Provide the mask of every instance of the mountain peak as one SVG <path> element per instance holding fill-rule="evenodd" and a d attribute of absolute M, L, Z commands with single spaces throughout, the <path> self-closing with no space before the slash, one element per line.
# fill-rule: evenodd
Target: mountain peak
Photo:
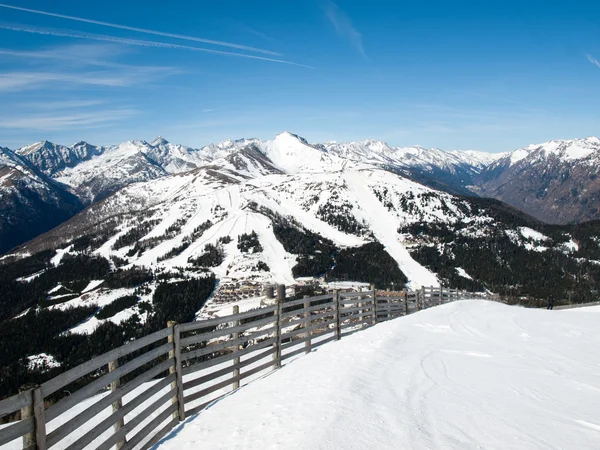
<path fill-rule="evenodd" d="M 164 138 L 161 136 L 157 136 L 151 143 L 151 145 L 156 146 L 169 144 L 169 141 L 168 141 Z"/>
<path fill-rule="evenodd" d="M 290 132 L 286 130 L 286 131 L 283 132 L 276 135 L 275 140 L 278 141 L 296 140 L 301 142 L 304 144 L 308 145 L 308 141 L 304 138 L 300 136 Z"/>

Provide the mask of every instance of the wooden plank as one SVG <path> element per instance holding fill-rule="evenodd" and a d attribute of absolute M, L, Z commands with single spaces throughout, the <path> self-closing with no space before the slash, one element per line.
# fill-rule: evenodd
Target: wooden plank
<path fill-rule="evenodd" d="M 212 380 L 219 378 L 232 372 L 233 369 L 245 367 L 255 362 L 268 357 L 273 353 L 273 349 L 271 348 L 266 351 L 231 366 L 226 367 L 219 370 L 203 376 L 184 382 L 183 387 L 184 391 Z M 232 376 L 235 378 L 239 374 Z"/>
<path fill-rule="evenodd" d="M 257 339 L 257 337 L 274 333 L 276 326 L 276 322 L 273 322 L 273 326 L 260 330 L 254 331 L 250 333 L 245 333 L 241 338 L 248 342 L 251 340 L 253 340 Z"/>
<path fill-rule="evenodd" d="M 313 311 L 324 310 L 329 308 L 333 308 L 333 304 L 331 303 L 326 303 L 328 304 L 315 305 L 305 308 L 299 309 L 292 311 L 282 313 L 282 319 L 295 316 L 301 316 L 307 311 L 311 312 Z"/>
<path fill-rule="evenodd" d="M 370 319 L 366 319 L 361 321 L 348 323 L 341 326 L 342 330 L 353 326 L 357 326 L 365 324 L 371 322 L 371 320 Z"/>
<path fill-rule="evenodd" d="M 276 306 L 271 306 L 262 308 L 241 313 L 212 319 L 196 321 L 183 324 L 180 325 L 180 332 L 185 332 L 214 326 L 229 322 L 233 322 L 266 314 L 275 312 L 277 308 Z"/>
<path fill-rule="evenodd" d="M 147 450 L 151 448 L 156 444 L 172 429 L 178 424 L 179 420 L 173 420 L 168 423 L 159 431 L 146 443 L 142 446 L 140 450 Z"/>
<path fill-rule="evenodd" d="M 165 420 L 177 410 L 177 405 L 168 403 L 168 401 L 173 394 L 168 393 L 143 410 L 129 421 L 125 425 L 119 432 L 114 434 L 96 448 L 96 450 L 109 450 L 116 442 L 124 437 L 133 430 L 153 413 L 155 413 L 162 406 L 168 404 L 168 408 L 166 409 L 141 430 L 131 439 L 129 441 L 124 448 L 133 448 L 142 437 L 150 434 L 147 430 L 148 426 L 154 423 L 159 418 L 158 424 L 159 424 Z M 150 431 L 157 426 L 156 423 L 153 428 L 150 428 Z M 76 450 L 74 448 L 67 450 Z"/>
<path fill-rule="evenodd" d="M 284 309 L 287 308 L 305 304 L 304 303 L 305 299 L 301 299 L 288 301 L 285 301 L 282 305 Z M 325 294 L 317 296 L 305 298 L 311 303 L 315 301 L 320 301 L 329 299 L 333 299 L 333 294 Z"/>
<path fill-rule="evenodd" d="M 229 340 L 221 343 L 215 344 L 210 344 L 203 348 L 187 352 L 182 354 L 182 361 L 186 361 L 197 357 L 202 356 L 227 349 L 233 347 L 237 345 L 241 345 L 245 342 L 246 338 L 239 338 L 235 340 Z"/>
<path fill-rule="evenodd" d="M 400 310 L 404 311 L 405 309 L 404 305 L 400 304 L 391 304 L 387 305 L 379 305 L 378 307 L 378 311 L 385 311 Z"/>
<path fill-rule="evenodd" d="M 317 340 L 318 338 L 328 334 L 334 332 L 335 330 L 328 329 L 318 334 L 314 334 L 308 338 L 304 337 L 300 339 L 289 342 L 283 345 L 282 350 L 289 349 L 306 342 L 306 340 L 311 339 L 314 341 L 313 348 L 317 347 L 320 342 L 323 342 Z M 301 352 L 289 352 L 285 354 L 288 355 L 291 353 L 297 354 Z M 335 339 L 335 332 L 331 339 Z M 324 340 L 329 342 L 330 338 Z"/>
<path fill-rule="evenodd" d="M 370 295 L 371 293 L 370 291 L 367 291 L 363 292 L 349 292 L 351 293 L 345 292 L 340 292 L 340 294 L 339 294 L 341 299 L 347 298 L 351 298 L 360 296 L 364 296 L 366 297 Z"/>
<path fill-rule="evenodd" d="M 103 410 L 107 408 L 117 399 L 121 398 L 127 394 L 167 369 L 173 364 L 173 360 L 167 360 L 135 378 L 128 383 L 120 387 L 118 390 L 103 398 L 86 409 L 57 428 L 48 435 L 47 441 L 50 448 L 74 430 L 80 427 L 89 420 Z"/>
<path fill-rule="evenodd" d="M 190 345 L 228 335 L 242 332 L 248 329 L 274 323 L 276 317 L 272 316 L 264 319 L 232 327 L 224 328 L 222 329 L 196 335 L 180 339 L 182 348 Z"/>
<path fill-rule="evenodd" d="M 372 299 L 373 298 L 351 298 L 353 299 L 349 299 L 341 301 L 340 300 L 340 304 L 345 306 L 348 305 L 355 305 L 362 304 L 366 306 L 368 305 L 372 305 L 374 303 Z"/>
<path fill-rule="evenodd" d="M 183 376 L 196 372 L 233 359 L 238 356 L 244 356 L 255 351 L 265 348 L 274 344 L 275 340 L 276 339 L 272 338 L 250 346 L 236 353 L 232 353 L 211 359 L 207 361 L 203 361 L 183 368 L 182 373 Z"/>
<path fill-rule="evenodd" d="M 112 372 L 106 374 L 73 393 L 72 395 L 64 398 L 46 410 L 46 420 L 49 422 L 85 399 L 95 394 L 103 388 L 107 386 L 113 381 L 129 373 L 143 365 L 167 353 L 172 347 L 172 343 L 167 343 L 140 356 L 130 361 Z"/>
<path fill-rule="evenodd" d="M 372 305 L 368 306 L 360 307 L 347 308 L 343 308 L 339 311 L 342 316 L 342 320 L 349 317 L 345 315 L 347 315 L 356 313 L 362 311 L 366 311 L 371 313 L 371 315 L 374 309 Z"/>
<path fill-rule="evenodd" d="M 318 323 L 311 326 L 307 328 L 300 328 L 296 330 L 282 334 L 281 337 L 282 339 L 286 339 L 294 336 L 315 330 L 319 328 L 323 328 L 327 327 L 327 326 L 335 323 L 335 320 L 330 320 L 330 321 Z"/>
<path fill-rule="evenodd" d="M 322 294 L 317 296 L 309 297 L 306 299 L 309 300 L 312 304 L 312 302 L 325 300 L 329 299 L 333 300 L 334 293 L 330 293 L 326 294 Z"/>
<path fill-rule="evenodd" d="M 16 422 L 4 428 L 0 429 L 0 446 L 8 443 L 34 430 L 34 419 L 35 418 L 32 417 Z"/>
<path fill-rule="evenodd" d="M 306 317 L 282 324 L 282 328 L 288 328 L 294 326 L 301 325 L 308 321 L 312 321 L 321 319 L 327 317 L 334 317 L 336 312 L 332 310 L 327 312 L 316 314 Z"/>
<path fill-rule="evenodd" d="M 370 313 L 369 314 L 365 314 L 359 315 L 358 314 L 344 317 L 342 319 L 342 324 L 354 323 L 354 324 L 358 323 L 362 323 L 366 320 L 372 320 L 374 315 L 374 314 Z"/>
<path fill-rule="evenodd" d="M 257 367 L 243 373 L 236 377 L 229 378 L 225 380 L 210 386 L 200 391 L 196 392 L 184 397 L 184 402 L 187 403 L 196 400 L 214 392 L 232 384 L 233 381 L 241 380 L 258 372 L 270 367 L 273 365 L 272 361 L 267 361 L 267 362 Z"/>
<path fill-rule="evenodd" d="M 304 349 L 305 348 L 301 347 L 297 349 L 282 356 L 282 361 L 292 357 L 300 354 L 304 354 Z"/>
<path fill-rule="evenodd" d="M 45 398 L 65 386 L 92 371 L 97 369 L 111 361 L 117 359 L 140 349 L 170 335 L 172 331 L 169 327 L 142 338 L 131 342 L 92 359 L 42 384 L 42 393 Z"/>
<path fill-rule="evenodd" d="M 242 380 L 258 373 L 272 366 L 273 365 L 269 362 L 268 362 L 253 368 L 247 371 L 240 375 L 240 380 Z"/>
<path fill-rule="evenodd" d="M 168 409 L 164 411 L 152 420 L 134 436 L 130 439 L 128 443 L 124 448 L 124 450 L 134 449 L 137 445 L 162 423 L 174 412 L 173 409 L 178 405 L 172 404 Z"/>
<path fill-rule="evenodd" d="M 30 390 L 28 390 L 13 396 L 0 401 L 0 419 L 5 416 L 14 412 L 19 411 L 23 407 L 31 403 L 32 394 Z"/>
<path fill-rule="evenodd" d="M 124 418 L 128 414 L 171 383 L 175 379 L 175 375 L 171 374 L 163 379 L 158 383 L 151 387 L 134 398 L 119 410 L 113 413 L 108 417 L 100 422 L 70 445 L 66 450 L 74 450 L 84 448 L 96 439 L 116 422 Z M 166 402 L 169 400 L 175 391 L 171 390 L 152 403 L 158 403 L 159 401 Z M 125 423 L 118 431 L 115 431 L 116 434 L 122 435 L 121 430 L 125 427 Z M 124 434 L 122 439 L 126 438 Z"/>
<path fill-rule="evenodd" d="M 381 296 L 381 298 L 378 294 L 377 299 L 379 304 L 380 304 L 384 301 L 395 302 L 403 300 L 405 298 L 402 296 Z"/>
<path fill-rule="evenodd" d="M 314 343 L 312 347 L 313 347 L 313 349 L 330 342 L 335 340 L 335 336 L 332 336 L 328 338 Z"/>
<path fill-rule="evenodd" d="M 311 337 L 302 337 L 302 338 L 295 340 L 282 344 L 282 351 L 290 348 L 295 346 L 306 342 Z"/>

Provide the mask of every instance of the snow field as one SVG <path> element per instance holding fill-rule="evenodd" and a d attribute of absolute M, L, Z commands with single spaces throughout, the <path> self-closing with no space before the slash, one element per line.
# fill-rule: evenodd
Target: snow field
<path fill-rule="evenodd" d="M 224 398 L 178 427 L 158 445 L 159 449 L 238 449 L 290 448 L 299 449 L 441 448 L 532 449 L 592 449 L 600 442 L 600 357 L 596 315 L 585 309 L 566 312 L 516 308 L 496 303 L 472 300 L 456 302 L 425 310 L 401 319 L 387 322 L 329 344 Z"/>

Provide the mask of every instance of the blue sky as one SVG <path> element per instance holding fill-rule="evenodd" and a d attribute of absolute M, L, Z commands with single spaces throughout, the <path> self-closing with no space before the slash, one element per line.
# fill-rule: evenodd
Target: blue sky
<path fill-rule="evenodd" d="M 14 0 L 6 4 L 39 12 L 0 7 L 0 145 L 13 148 L 44 139 L 67 145 L 82 140 L 95 144 L 111 144 L 133 139 L 153 139 L 156 135 L 194 147 L 231 138 L 252 137 L 267 139 L 286 129 L 313 141 L 381 139 L 393 145 L 507 151 L 532 143 L 600 134 L 600 26 L 597 21 L 600 6 L 591 1 L 368 1 L 203 1 L 175 2 L 106 0 L 101 2 Z"/>

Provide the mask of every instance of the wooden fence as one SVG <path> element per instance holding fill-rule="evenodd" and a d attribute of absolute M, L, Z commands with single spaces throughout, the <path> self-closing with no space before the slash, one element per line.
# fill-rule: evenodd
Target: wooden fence
<path fill-rule="evenodd" d="M 14 396 L 0 401 L 0 418 L 20 411 L 20 419 L 0 427 L 0 446 L 9 445 L 14 448 L 32 449 L 62 448 L 69 449 L 91 448 L 148 449 L 185 417 L 198 412 L 219 398 L 246 383 L 280 367 L 284 361 L 377 323 L 461 298 L 463 294 L 456 290 L 425 288 L 415 292 L 337 292 L 286 302 L 285 287 L 280 285 L 271 306 L 240 313 L 236 306 L 233 315 L 183 324 L 168 323 L 167 328 L 126 344 L 67 371 L 39 386 L 33 386 Z"/>

